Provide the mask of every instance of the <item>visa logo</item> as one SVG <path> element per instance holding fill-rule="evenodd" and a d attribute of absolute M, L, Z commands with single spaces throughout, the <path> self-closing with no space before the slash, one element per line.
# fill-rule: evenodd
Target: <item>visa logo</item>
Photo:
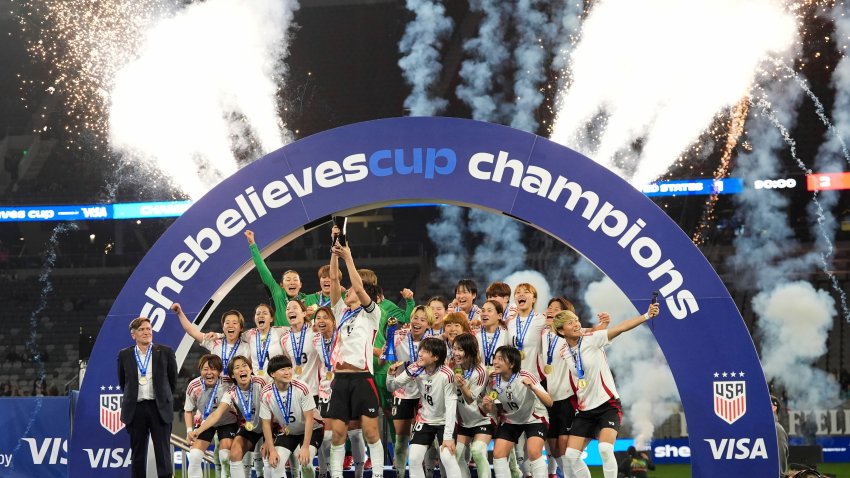
<path fill-rule="evenodd" d="M 84 449 L 88 456 L 91 468 L 121 468 L 128 467 L 131 463 L 131 450 L 126 450 L 122 448 L 101 448 L 96 450 L 90 449 Z"/>
<path fill-rule="evenodd" d="M 759 458 L 764 459 L 768 459 L 765 443 L 763 438 L 759 438 L 751 442 L 750 438 L 725 438 L 718 441 L 714 439 L 704 439 L 710 445 L 712 455 L 715 460 L 725 459 L 729 460 L 734 459 L 738 460 Z"/>
<path fill-rule="evenodd" d="M 60 464 L 67 464 L 67 449 L 68 443 L 66 439 L 58 438 L 50 438 L 42 439 L 40 445 L 36 438 L 22 438 L 29 446 L 34 465 L 43 465 L 47 458 L 47 464 L 53 465 Z M 60 449 L 63 455 L 60 458 Z"/>
<path fill-rule="evenodd" d="M 102 206 L 98 206 L 96 207 L 82 207 L 81 209 L 85 218 L 108 218 L 107 208 Z"/>

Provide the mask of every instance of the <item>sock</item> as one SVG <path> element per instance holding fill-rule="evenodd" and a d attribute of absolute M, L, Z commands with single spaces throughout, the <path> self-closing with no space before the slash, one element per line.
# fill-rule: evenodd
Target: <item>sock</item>
<path fill-rule="evenodd" d="M 223 474 L 226 476 L 230 476 L 230 449 L 220 449 L 217 454 Z"/>
<path fill-rule="evenodd" d="M 397 473 L 397 478 L 404 478 L 404 477 L 408 456 L 409 441 L 410 437 L 406 435 L 397 434 L 394 444 L 394 455 L 393 466 Z M 373 461 L 373 468 L 374 466 L 374 459 Z"/>
<path fill-rule="evenodd" d="M 292 474 L 292 478 L 301 478 L 301 467 L 298 462 L 296 453 L 291 453 L 288 460 L 290 464 L 290 473 Z M 299 449 L 296 447 L 296 451 Z"/>
<path fill-rule="evenodd" d="M 231 461 L 230 466 L 231 478 L 246 478 L 244 463 L 244 459 L 239 461 Z"/>
<path fill-rule="evenodd" d="M 508 460 L 511 478 L 524 478 L 522 474 L 521 470 L 517 462 L 517 458 L 515 449 L 516 448 L 512 447 L 509 453 Z M 495 472 L 495 465 L 494 470 Z"/>
<path fill-rule="evenodd" d="M 509 478 L 511 474 L 507 458 L 493 459 L 493 469 L 495 473 L 495 478 Z"/>
<path fill-rule="evenodd" d="M 529 472 L 527 464 L 527 460 L 525 446 L 526 448 L 526 440 L 524 434 L 519 437 L 518 441 L 513 447 L 515 452 L 517 463 L 522 477 L 526 477 L 529 476 Z"/>
<path fill-rule="evenodd" d="M 557 463 L 555 458 L 551 450 L 551 447 L 548 440 L 544 442 L 546 453 L 547 471 L 549 475 L 556 473 L 557 467 Z"/>
<path fill-rule="evenodd" d="M 302 478 L 315 478 L 315 470 L 313 466 L 313 459 L 316 455 L 317 450 L 312 444 L 309 448 L 310 452 L 310 456 L 308 464 L 303 466 L 300 466 L 302 474 L 301 473 Z M 296 451 L 300 453 L 300 446 Z"/>
<path fill-rule="evenodd" d="M 222 467 L 220 457 L 220 449 L 219 442 L 217 436 L 214 439 L 214 444 L 215 446 L 213 452 L 213 463 L 218 476 L 223 476 L 222 471 Z"/>
<path fill-rule="evenodd" d="M 242 463 L 244 472 L 247 478 L 251 478 L 252 475 L 251 471 L 254 464 L 253 456 L 252 452 L 248 451 L 243 457 Z"/>
<path fill-rule="evenodd" d="M 348 436 L 351 446 L 352 455 L 355 468 L 355 478 L 363 478 L 364 463 L 366 459 L 365 443 L 363 438 L 361 429 L 348 430 Z"/>
<path fill-rule="evenodd" d="M 202 468 L 203 456 L 204 452 L 202 450 L 195 448 L 191 448 L 188 454 L 189 464 L 187 470 L 187 474 L 188 478 L 202 478 Z"/>
<path fill-rule="evenodd" d="M 258 478 L 263 476 L 263 462 L 262 455 L 259 451 L 255 451 L 251 454 L 253 457 L 254 469 L 256 473 Z M 260 443 L 258 443 L 257 449 L 259 449 Z"/>
<path fill-rule="evenodd" d="M 323 435 L 323 440 L 320 448 L 317 453 L 318 455 L 320 478 L 327 478 L 327 474 L 329 470 L 329 454 L 332 437 L 332 431 L 326 430 Z"/>
<path fill-rule="evenodd" d="M 424 471 L 427 477 L 428 478 L 433 478 L 435 468 L 437 459 L 437 454 L 436 449 L 440 446 L 437 444 L 427 448 L 424 459 Z"/>
<path fill-rule="evenodd" d="M 598 447 L 600 455 L 602 459 L 602 466 L 604 478 L 617 478 L 618 467 L 614 453 L 614 448 L 613 444 L 604 442 L 599 442 Z"/>
<path fill-rule="evenodd" d="M 384 464 L 384 451 L 382 443 L 379 438 L 376 442 L 368 444 L 369 452 L 372 462 L 372 478 L 383 478 Z"/>
<path fill-rule="evenodd" d="M 441 478 L 461 478 L 461 472 L 456 457 L 446 448 L 440 446 L 439 453 L 441 464 Z M 464 464 L 468 471 L 468 462 Z"/>
<path fill-rule="evenodd" d="M 470 478 L 471 476 L 468 464 L 470 457 L 470 449 L 464 443 L 458 442 L 456 444 L 456 450 L 455 454 L 456 460 L 459 466 L 462 478 Z"/>
<path fill-rule="evenodd" d="M 476 465 L 477 474 L 478 478 L 491 478 L 490 464 L 488 460 L 488 444 L 481 441 L 473 441 L 471 445 L 471 456 Z"/>
<path fill-rule="evenodd" d="M 345 455 L 345 445 L 335 445 L 331 444 L 329 455 L 329 467 L 331 478 L 342 478 L 343 474 L 342 468 Z"/>
<path fill-rule="evenodd" d="M 425 445 L 419 445 L 415 444 L 410 446 L 409 452 L 410 474 L 410 478 L 425 478 L 425 472 L 423 466 L 424 459 L 428 449 Z"/>
<path fill-rule="evenodd" d="M 587 466 L 584 462 L 581 457 L 582 452 L 579 450 L 571 448 L 567 448 L 566 452 L 563 458 L 565 465 L 565 469 L 571 470 L 573 478 L 591 478 L 590 472 Z"/>
<path fill-rule="evenodd" d="M 532 478 L 547 478 L 547 466 L 544 458 L 541 456 L 536 459 L 529 462 L 529 467 L 531 474 Z"/>

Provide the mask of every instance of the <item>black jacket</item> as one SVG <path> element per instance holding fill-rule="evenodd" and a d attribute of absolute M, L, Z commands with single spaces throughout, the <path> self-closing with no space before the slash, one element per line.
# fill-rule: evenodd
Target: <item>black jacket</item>
<path fill-rule="evenodd" d="M 173 408 L 174 392 L 176 387 L 177 371 L 176 356 L 172 349 L 163 345 L 153 344 L 153 354 L 150 365 L 154 380 L 153 385 L 155 398 L 160 416 L 165 423 L 171 423 L 173 419 Z M 139 387 L 138 378 L 138 369 L 134 354 L 135 345 L 121 350 L 118 355 L 118 378 L 123 394 L 121 409 L 121 420 L 126 424 L 131 423 L 135 411 Z"/>

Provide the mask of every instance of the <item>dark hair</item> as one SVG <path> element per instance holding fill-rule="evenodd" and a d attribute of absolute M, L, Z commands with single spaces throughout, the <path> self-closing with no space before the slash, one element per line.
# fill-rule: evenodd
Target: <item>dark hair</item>
<path fill-rule="evenodd" d="M 435 301 L 439 302 L 443 305 L 444 309 L 448 309 L 448 305 L 449 303 L 444 297 L 440 296 L 434 296 L 430 298 L 429 298 L 425 305 L 430 305 L 430 303 Z"/>
<path fill-rule="evenodd" d="M 273 318 L 274 318 L 276 311 L 274 306 L 268 303 L 266 303 L 260 302 L 255 308 L 254 307 L 255 313 L 258 308 L 262 307 L 266 307 L 269 311 Z"/>
<path fill-rule="evenodd" d="M 292 368 L 292 361 L 287 355 L 283 354 L 272 357 L 269 361 L 267 370 L 270 375 L 280 369 L 285 368 Z"/>
<path fill-rule="evenodd" d="M 133 333 L 141 326 L 143 322 L 147 322 L 151 325 L 151 321 L 149 318 L 145 317 L 139 317 L 132 320 L 129 326 L 130 332 Z"/>
<path fill-rule="evenodd" d="M 490 303 L 494 308 L 497 312 L 500 315 L 504 313 L 504 309 L 502 305 L 502 304 L 497 301 L 493 300 L 488 300 L 483 303 Z"/>
<path fill-rule="evenodd" d="M 364 282 L 363 287 L 365 291 L 372 301 L 376 301 L 380 294 L 380 292 L 377 285 L 372 283 Z"/>
<path fill-rule="evenodd" d="M 474 335 L 468 333 L 464 333 L 457 336 L 454 340 L 453 344 L 459 347 L 464 352 L 464 356 L 469 358 L 471 362 L 471 369 L 479 365 L 481 361 L 480 354 L 479 356 L 478 342 Z"/>
<path fill-rule="evenodd" d="M 444 364 L 447 356 L 447 350 L 444 340 L 434 337 L 428 337 L 423 339 L 420 345 L 420 351 L 425 350 L 437 358 L 437 366 L 440 367 Z"/>
<path fill-rule="evenodd" d="M 458 282 L 455 288 L 455 294 L 457 294 L 457 291 L 462 288 L 468 291 L 475 297 L 477 297 L 477 285 L 474 280 L 470 279 L 462 279 L 458 281 Z"/>
<path fill-rule="evenodd" d="M 506 283 L 502 282 L 492 282 L 487 288 L 485 292 L 485 297 L 511 297 L 511 290 L 510 286 Z"/>
<path fill-rule="evenodd" d="M 512 372 L 515 374 L 520 372 L 521 368 L 521 358 L 520 351 L 515 347 L 509 345 L 505 345 L 499 347 L 495 352 L 495 354 L 500 354 L 504 360 L 505 360 L 510 364 Z"/>
<path fill-rule="evenodd" d="M 197 367 L 199 371 L 203 368 L 205 364 L 211 368 L 219 372 L 223 372 L 223 367 L 222 360 L 219 356 L 212 354 L 205 354 L 200 357 Z"/>
<path fill-rule="evenodd" d="M 329 273 L 330 268 L 328 264 L 327 264 L 320 267 L 317 272 L 318 278 L 329 277 L 330 277 L 330 271 Z"/>
<path fill-rule="evenodd" d="M 323 307 L 319 307 L 313 315 L 313 317 L 314 321 L 320 311 L 321 312 L 326 312 L 326 313 L 334 323 L 335 325 L 336 323 L 336 319 L 334 314 L 332 310 L 329 306 L 321 306 Z"/>
<path fill-rule="evenodd" d="M 226 317 L 233 315 L 237 316 L 239 323 L 240 327 L 244 330 L 245 326 L 245 320 L 243 315 L 238 310 L 232 309 L 224 312 L 221 316 L 221 324 L 223 328 Z M 269 309 L 272 310 L 272 314 L 274 309 Z"/>
<path fill-rule="evenodd" d="M 246 363 L 253 373 L 253 367 L 252 363 L 250 359 L 242 355 L 237 355 L 230 360 L 227 368 L 228 372 L 228 376 L 232 378 L 234 377 L 234 371 L 235 365 L 237 361 L 242 361 Z"/>
<path fill-rule="evenodd" d="M 636 448 L 633 446 L 629 446 L 627 450 L 628 455 L 632 457 L 635 457 L 637 454 Z"/>
<path fill-rule="evenodd" d="M 562 310 L 567 310 L 576 313 L 575 308 L 572 302 L 562 296 L 551 298 L 547 304 L 547 307 L 551 305 L 554 302 L 558 302 Z"/>

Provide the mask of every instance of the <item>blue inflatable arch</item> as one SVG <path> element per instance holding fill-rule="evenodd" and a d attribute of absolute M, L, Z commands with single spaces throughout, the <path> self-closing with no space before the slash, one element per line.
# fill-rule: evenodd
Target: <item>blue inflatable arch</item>
<path fill-rule="evenodd" d="M 265 256 L 337 213 L 351 213 L 391 204 L 427 202 L 450 203 L 508 214 L 538 228 L 572 246 L 608 275 L 641 311 L 647 308 L 651 290 L 661 291 L 662 313 L 649 324 L 670 366 L 681 397 L 688 424 L 694 477 L 778 475 L 777 445 L 767 386 L 753 342 L 729 293 L 701 252 L 662 210 L 618 176 L 580 154 L 535 135 L 492 124 L 450 118 L 405 118 L 374 121 L 338 128 L 297 141 L 253 163 L 223 181 L 174 222 L 137 267 L 116 300 L 96 340 L 76 408 L 69 461 L 70 476 L 125 476 L 130 444 L 126 432 L 108 424 L 118 396 L 115 358 L 119 350 L 131 344 L 127 323 L 141 315 L 151 318 L 156 341 L 177 348 L 181 361 L 191 343 L 174 315 L 167 311 L 172 302 L 180 302 L 190 316 L 202 312 L 204 321 L 230 289 L 253 268 L 242 233 L 247 227 L 255 231 Z"/>

